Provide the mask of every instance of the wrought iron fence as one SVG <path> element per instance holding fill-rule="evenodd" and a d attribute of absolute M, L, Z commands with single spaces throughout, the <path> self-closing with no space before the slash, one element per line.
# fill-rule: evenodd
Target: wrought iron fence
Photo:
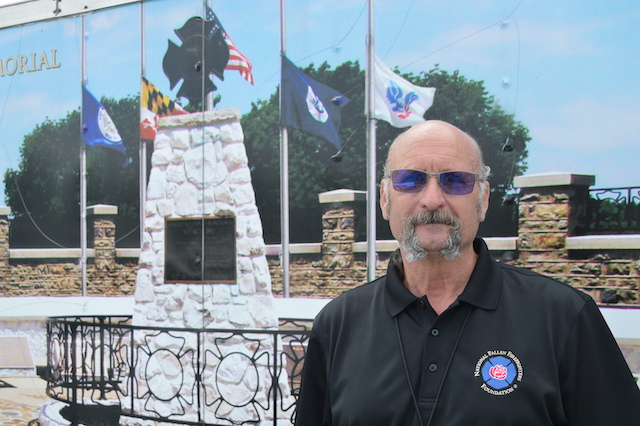
<path fill-rule="evenodd" d="M 285 425 L 293 423 L 306 347 L 310 329 L 309 324 L 293 320 L 282 321 L 278 330 L 187 329 L 132 326 L 129 317 L 98 317 L 50 318 L 47 323 L 47 394 L 52 398 L 68 403 L 71 424 L 79 423 L 78 414 L 89 408 L 98 408 L 115 417 L 127 417 L 188 425 L 228 425 L 261 424 Z"/>
<path fill-rule="evenodd" d="M 594 189 L 590 190 L 590 197 L 588 205 L 588 234 L 623 234 L 640 233 L 640 187 L 623 187 L 619 188 L 614 188 Z"/>

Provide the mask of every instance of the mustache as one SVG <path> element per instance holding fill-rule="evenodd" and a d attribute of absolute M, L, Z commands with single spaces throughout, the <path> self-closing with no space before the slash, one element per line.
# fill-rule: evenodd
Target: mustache
<path fill-rule="evenodd" d="M 452 213 L 440 210 L 435 211 L 424 211 L 413 213 L 406 218 L 405 225 L 411 228 L 413 228 L 418 225 L 437 224 L 442 224 L 450 226 L 455 230 L 459 229 L 461 225 L 460 219 Z"/>

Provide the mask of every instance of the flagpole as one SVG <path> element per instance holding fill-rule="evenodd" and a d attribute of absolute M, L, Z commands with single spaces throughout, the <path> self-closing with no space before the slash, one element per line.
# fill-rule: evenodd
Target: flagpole
<path fill-rule="evenodd" d="M 87 272 L 86 268 L 87 262 L 87 235 L 86 192 L 86 146 L 82 139 L 83 125 L 82 115 L 85 111 L 82 107 L 80 125 L 81 137 L 80 173 L 80 233 L 81 255 L 80 263 L 81 271 L 82 296 L 86 298 L 87 292 Z M 85 19 L 86 15 L 82 14 L 82 23 L 81 62 L 81 70 L 82 86 L 86 86 L 86 26 Z"/>
<path fill-rule="evenodd" d="M 376 204 L 377 197 L 376 176 L 376 121 L 373 117 L 374 100 L 373 99 L 373 79 L 375 51 L 374 36 L 374 0 L 369 0 L 368 7 L 367 61 L 366 85 L 367 117 L 367 203 L 366 207 L 367 215 L 367 277 L 368 281 L 374 280 L 376 276 L 377 255 L 376 246 L 376 215 L 377 211 Z"/>
<path fill-rule="evenodd" d="M 214 110 L 214 99 L 213 92 L 212 92 L 205 94 L 205 99 L 203 103 L 203 110 L 210 111 Z M 211 0 L 207 0 L 203 3 L 205 3 L 205 8 L 207 7 L 211 8 L 213 7 L 212 2 Z M 207 76 L 203 76 L 203 85 L 204 83 L 204 79 Z M 204 30 L 204 25 L 203 27 L 203 32 Z M 203 55 L 203 59 L 204 61 L 204 57 Z"/>
<path fill-rule="evenodd" d="M 289 249 L 289 178 L 288 155 L 288 134 L 286 126 L 281 125 L 280 132 L 280 158 L 281 168 L 280 172 L 281 202 L 281 258 L 283 282 L 283 294 L 286 299 L 290 296 L 290 289 L 289 270 L 290 266 Z M 285 4 L 285 0 L 280 0 L 281 42 L 281 56 L 286 56 Z M 280 114 L 282 114 L 282 106 L 283 88 L 281 83 L 279 92 L 280 96 Z"/>
<path fill-rule="evenodd" d="M 140 138 L 139 153 L 139 209 L 140 231 L 140 248 L 142 248 L 144 237 L 144 222 L 146 215 L 146 194 L 147 164 L 146 160 L 147 156 L 147 140 Z M 145 11 L 145 2 L 141 2 L 141 77 L 146 77 L 146 62 Z"/>

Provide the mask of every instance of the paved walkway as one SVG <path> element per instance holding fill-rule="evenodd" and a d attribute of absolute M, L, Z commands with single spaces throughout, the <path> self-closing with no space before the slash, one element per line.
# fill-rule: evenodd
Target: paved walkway
<path fill-rule="evenodd" d="M 21 377 L 17 378 L 0 378 L 0 425 L 38 426 L 37 420 L 39 417 L 39 408 L 42 403 L 52 400 L 46 396 L 46 382 L 38 377 Z"/>

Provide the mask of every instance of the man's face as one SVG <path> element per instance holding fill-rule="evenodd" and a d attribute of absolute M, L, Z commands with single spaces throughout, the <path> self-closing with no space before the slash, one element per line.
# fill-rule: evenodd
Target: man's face
<path fill-rule="evenodd" d="M 458 252 L 452 245 L 459 245 L 459 252 L 467 252 L 472 249 L 472 243 L 477 233 L 479 223 L 483 221 L 488 207 L 488 186 L 481 200 L 480 195 L 480 185 L 489 185 L 476 181 L 472 193 L 464 195 L 451 195 L 443 192 L 436 177 L 429 177 L 423 190 L 416 193 L 399 192 L 393 188 L 389 180 L 385 181 L 381 187 L 381 207 L 384 218 L 389 221 L 392 233 L 397 240 L 401 242 L 401 248 L 408 261 L 417 260 L 423 256 L 413 256 L 422 249 L 427 253 L 436 252 L 444 254 L 449 261 L 455 258 Z M 479 155 L 472 143 L 458 130 L 442 123 L 427 123 L 407 131 L 395 144 L 389 158 L 389 170 L 410 169 L 434 173 L 440 173 L 450 171 L 461 171 L 477 173 Z M 417 252 L 408 249 L 407 243 L 416 248 Z"/>

